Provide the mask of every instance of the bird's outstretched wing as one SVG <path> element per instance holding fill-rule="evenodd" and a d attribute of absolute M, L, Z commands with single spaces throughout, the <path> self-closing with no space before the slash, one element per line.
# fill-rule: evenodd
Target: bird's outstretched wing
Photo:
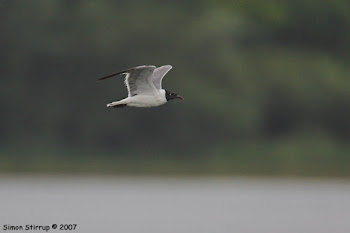
<path fill-rule="evenodd" d="M 165 65 L 160 67 L 159 67 L 154 70 L 152 76 L 152 81 L 154 85 L 158 90 L 161 89 L 162 89 L 162 80 L 167 73 L 169 71 L 173 68 L 172 67 L 171 65 Z"/>
<path fill-rule="evenodd" d="M 132 68 L 119 72 L 108 75 L 97 80 L 98 81 L 104 80 L 120 74 L 126 74 L 125 80 L 125 84 L 128 90 L 128 95 L 129 97 L 134 96 L 140 94 L 152 94 L 156 91 L 156 87 L 154 85 L 152 81 L 152 74 L 156 67 L 154 66 L 146 65 L 144 66 L 140 66 Z"/>

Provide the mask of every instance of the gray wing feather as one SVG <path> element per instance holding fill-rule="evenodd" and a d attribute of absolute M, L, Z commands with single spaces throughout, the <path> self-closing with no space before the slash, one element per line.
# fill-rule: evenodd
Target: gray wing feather
<path fill-rule="evenodd" d="M 171 65 L 166 65 L 159 67 L 154 70 L 152 76 L 152 81 L 154 85 L 157 89 L 161 89 L 162 87 L 162 80 L 163 78 L 167 73 L 169 71 L 173 68 L 172 67 Z"/>
<path fill-rule="evenodd" d="M 156 67 L 154 66 L 140 66 L 130 69 L 129 70 L 125 78 L 125 83 L 127 87 L 129 97 L 134 96 L 140 94 L 153 94 L 156 90 L 156 89 L 152 81 L 152 74 Z"/>
<path fill-rule="evenodd" d="M 156 68 L 155 66 L 147 65 L 143 66 L 140 66 L 132 68 L 119 72 L 108 75 L 97 80 L 97 81 L 101 81 L 115 76 L 121 74 L 126 74 L 125 79 L 125 84 L 127 88 L 129 97 L 134 96 L 140 94 L 153 94 L 157 90 L 154 84 L 152 79 L 152 75 Z M 164 73 L 163 77 L 166 74 Z"/>

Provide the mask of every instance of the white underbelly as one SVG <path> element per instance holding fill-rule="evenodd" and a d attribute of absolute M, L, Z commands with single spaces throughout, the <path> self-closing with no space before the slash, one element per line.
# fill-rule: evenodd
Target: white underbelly
<path fill-rule="evenodd" d="M 145 95 L 135 95 L 137 96 L 129 97 L 127 105 L 133 107 L 154 107 L 162 105 L 166 103 L 167 102 L 165 98 L 160 95 L 153 96 Z"/>

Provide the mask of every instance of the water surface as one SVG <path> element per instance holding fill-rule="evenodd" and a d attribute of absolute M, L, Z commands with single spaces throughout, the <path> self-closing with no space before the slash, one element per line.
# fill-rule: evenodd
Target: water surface
<path fill-rule="evenodd" d="M 0 216 L 1 232 L 46 232 L 42 230 L 34 231 L 3 231 L 3 224 L 22 225 L 31 224 L 35 225 L 70 224 L 77 224 L 77 228 L 74 232 L 156 233 L 185 232 L 192 233 L 246 233 L 293 233 L 297 232 L 318 233 L 350 233 L 350 182 L 330 180 L 257 179 L 233 178 L 170 178 L 86 177 L 82 178 L 72 177 L 30 177 L 0 177 Z M 63 232 L 51 229 L 47 232 Z"/>

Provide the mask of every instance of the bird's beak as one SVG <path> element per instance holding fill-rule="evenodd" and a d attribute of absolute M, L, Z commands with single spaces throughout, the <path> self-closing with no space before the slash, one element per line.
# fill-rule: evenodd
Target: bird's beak
<path fill-rule="evenodd" d="M 184 100 L 184 98 L 182 96 L 178 95 L 175 97 L 178 98 L 182 100 Z"/>

